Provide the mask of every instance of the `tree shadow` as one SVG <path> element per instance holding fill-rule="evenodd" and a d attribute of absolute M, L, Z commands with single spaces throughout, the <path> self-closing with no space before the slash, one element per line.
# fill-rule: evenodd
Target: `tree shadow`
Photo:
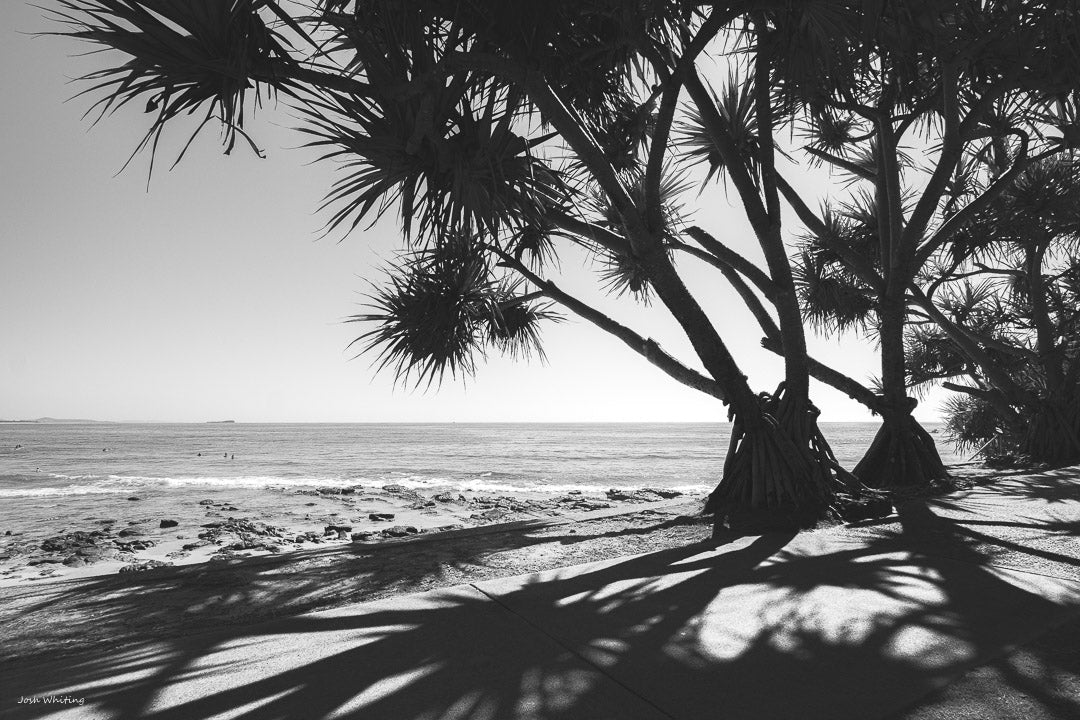
<path fill-rule="evenodd" d="M 1007 499 L 1038 500 L 1050 504 L 1080 501 L 1080 468 L 1074 466 L 1037 472 L 1021 471 L 1014 473 L 994 473 L 991 482 L 977 484 L 979 491 L 986 491 Z"/>
<path fill-rule="evenodd" d="M 900 507 L 900 534 L 858 539 L 826 534 L 737 537 L 601 564 L 464 587 L 183 638 L 145 642 L 114 653 L 20 667 L 21 695 L 78 694 L 105 717 L 204 718 L 224 713 L 241 718 L 611 718 L 859 718 L 898 709 L 965 670 L 1042 631 L 1074 610 L 988 564 L 977 546 L 966 541 L 955 520 L 935 515 L 926 503 L 914 501 Z M 1006 677 L 1006 681 L 1062 718 L 1080 714 L 1080 700 L 1061 697 L 1049 679 L 1055 660 L 1047 658 L 1047 677 Z M 100 611 L 128 617 L 165 602 L 170 588 L 147 581 L 140 596 L 126 594 L 94 599 Z M 919 550 L 927 535 L 951 538 L 964 555 L 953 559 Z M 30 705 L 25 716 L 37 717 L 46 710 Z M 235 685 L 226 672 L 241 673 L 245 681 Z"/>
<path fill-rule="evenodd" d="M 370 601 L 477 579 L 477 568 L 505 570 L 505 575 L 519 574 L 520 568 L 499 565 L 499 553 L 521 550 L 544 544 L 558 544 L 565 547 L 600 538 L 648 533 L 689 523 L 682 517 L 633 526 L 617 532 L 584 533 L 580 524 L 561 536 L 527 531 L 478 533 L 445 541 L 434 537 L 424 542 L 342 545 L 271 555 L 60 582 L 20 588 L 27 601 L 0 607 L 1 635 L 9 662 L 16 654 L 23 665 L 99 644 L 138 642 L 137 638 L 160 640 L 218 628 L 253 623 L 349 603 Z M 596 559 L 583 554 L 580 563 Z"/>

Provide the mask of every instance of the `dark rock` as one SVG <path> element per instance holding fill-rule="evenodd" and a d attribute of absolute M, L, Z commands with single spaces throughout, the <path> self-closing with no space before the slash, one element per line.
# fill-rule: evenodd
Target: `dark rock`
<path fill-rule="evenodd" d="M 369 519 L 373 521 L 389 521 L 395 519 L 395 514 L 391 513 L 369 513 Z"/>
<path fill-rule="evenodd" d="M 679 491 L 669 489 L 645 488 L 640 491 L 643 493 L 650 493 L 658 496 L 663 499 L 670 499 L 682 496 L 684 494 Z"/>
<path fill-rule="evenodd" d="M 84 567 L 87 563 L 85 559 L 77 555 L 71 555 L 63 561 L 63 565 L 70 567 Z"/>
<path fill-rule="evenodd" d="M 846 523 L 850 523 L 888 516 L 893 510 L 893 505 L 887 498 L 879 497 L 861 497 L 842 501 L 838 503 L 838 509 L 841 517 Z"/>
<path fill-rule="evenodd" d="M 119 537 L 128 537 L 140 535 L 144 535 L 143 531 L 136 529 L 128 528 L 122 530 L 117 533 Z"/>
<path fill-rule="evenodd" d="M 583 491 L 579 490 L 571 490 L 567 492 L 570 495 L 581 495 Z"/>
<path fill-rule="evenodd" d="M 127 498 L 128 501 L 141 501 L 141 498 L 140 498 L 136 496 L 132 496 Z"/>
<path fill-rule="evenodd" d="M 655 502 L 661 499 L 669 499 L 681 496 L 683 493 L 674 490 L 651 488 L 644 488 L 632 491 L 617 489 L 611 489 L 606 492 L 608 499 L 615 501 L 620 501 L 640 503 L 647 502 Z"/>
<path fill-rule="evenodd" d="M 199 541 L 183 545 L 182 549 L 186 551 L 190 551 L 213 544 L 206 540 L 199 540 Z"/>
<path fill-rule="evenodd" d="M 445 492 L 433 496 L 433 500 L 440 502 L 447 503 L 454 501 L 453 493 Z"/>
<path fill-rule="evenodd" d="M 600 501 L 580 500 L 573 504 L 572 508 L 576 509 L 588 511 L 610 508 L 613 506 L 609 503 Z"/>
<path fill-rule="evenodd" d="M 213 505 L 216 503 L 212 500 L 208 499 L 205 499 L 198 502 L 199 505 L 210 506 L 208 505 Z"/>
<path fill-rule="evenodd" d="M 123 552 L 135 552 L 142 551 L 154 546 L 156 543 L 150 540 L 140 538 L 128 541 L 114 540 L 115 546 Z"/>
<path fill-rule="evenodd" d="M 383 534 L 392 537 L 402 537 L 414 534 L 418 534 L 419 530 L 413 526 L 395 526 L 382 531 Z"/>
<path fill-rule="evenodd" d="M 57 552 L 68 553 L 78 548 L 95 545 L 97 541 L 106 537 L 105 533 L 101 531 L 83 532 L 79 531 L 60 536 L 48 538 L 42 542 L 41 549 L 48 552 Z"/>
<path fill-rule="evenodd" d="M 201 527 L 214 529 L 222 527 L 224 524 L 223 522 L 219 522 L 214 521 L 214 522 L 205 523 Z"/>
<path fill-rule="evenodd" d="M 389 493 L 398 494 L 403 493 L 407 493 L 410 491 L 405 486 L 398 484 L 390 484 L 383 486 L 382 490 Z"/>
<path fill-rule="evenodd" d="M 179 525 L 178 521 L 170 519 L 164 519 L 160 521 L 159 528 L 163 529 L 167 528 L 176 527 Z"/>
<path fill-rule="evenodd" d="M 27 564 L 33 566 L 44 564 L 63 563 L 65 559 L 57 557 L 36 557 L 29 560 Z"/>
<path fill-rule="evenodd" d="M 173 566 L 174 563 L 157 560 L 149 560 L 142 562 L 129 564 L 122 567 L 119 571 L 119 573 L 141 572 L 160 568 Z"/>
<path fill-rule="evenodd" d="M 116 523 L 116 520 L 112 519 L 100 519 L 102 520 L 98 520 L 98 523 L 102 525 L 111 525 Z"/>
<path fill-rule="evenodd" d="M 77 549 L 74 554 L 89 561 L 95 561 L 103 558 L 110 552 L 105 548 L 94 546 L 90 546 Z"/>
<path fill-rule="evenodd" d="M 348 525 L 327 525 L 324 530 L 324 535 L 336 535 L 337 539 L 348 539 L 348 533 L 352 531 L 352 526 Z"/>
<path fill-rule="evenodd" d="M 351 534 L 351 540 L 355 542 L 361 542 L 368 541 L 377 534 L 371 531 L 362 531 L 360 532 L 355 532 Z"/>

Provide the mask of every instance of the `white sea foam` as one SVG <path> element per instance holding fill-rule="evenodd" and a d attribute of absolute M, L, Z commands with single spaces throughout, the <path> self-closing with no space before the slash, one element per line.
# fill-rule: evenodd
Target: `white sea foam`
<path fill-rule="evenodd" d="M 146 488 L 267 489 L 291 490 L 321 487 L 377 489 L 393 484 L 413 490 L 442 491 L 449 489 L 461 492 L 506 494 L 521 493 L 562 494 L 574 491 L 592 494 L 602 493 L 611 486 L 626 490 L 638 489 L 644 485 L 612 482 L 602 486 L 597 484 L 540 482 L 536 484 L 503 482 L 492 479 L 493 473 L 487 472 L 472 478 L 428 477 L 417 475 L 394 474 L 380 478 L 358 477 L 306 477 L 250 476 L 222 477 L 217 476 L 163 477 L 128 475 L 111 475 L 107 476 L 48 474 L 49 478 L 68 482 L 64 486 L 13 488 L 0 489 L 0 497 L 14 498 L 106 494 L 118 494 Z M 702 484 L 664 485 L 666 489 L 675 490 L 685 493 L 700 493 L 708 489 Z"/>

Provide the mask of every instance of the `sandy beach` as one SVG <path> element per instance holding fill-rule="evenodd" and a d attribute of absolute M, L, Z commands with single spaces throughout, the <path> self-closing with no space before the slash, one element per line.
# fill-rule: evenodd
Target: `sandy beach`
<path fill-rule="evenodd" d="M 111 494 L 12 499 L 0 514 L 0 587 L 141 571 L 170 566 L 184 566 L 364 543 L 378 543 L 495 524 L 546 520 L 595 511 L 616 511 L 677 499 L 684 500 L 688 512 L 700 507 L 702 499 L 666 489 L 610 490 L 593 492 L 496 494 L 475 492 L 421 492 L 390 482 L 381 488 L 339 486 L 318 488 L 146 489 L 135 495 Z"/>
<path fill-rule="evenodd" d="M 300 508 L 319 507 L 312 519 L 355 517 L 370 507 L 400 511 L 401 521 L 439 523 L 456 517 L 465 528 L 356 539 L 284 544 L 280 552 L 250 550 L 250 556 L 220 552 L 230 544 L 227 536 L 170 566 L 121 574 L 112 559 L 30 580 L 23 570 L 10 574 L 0 602 L 1 672 L 20 678 L 21 687 L 71 687 L 100 705 L 157 686 L 194 642 L 203 654 L 228 651 L 265 624 L 272 639 L 276 622 L 317 623 L 362 606 L 393 615 L 398 604 L 461 587 L 500 588 L 499 583 L 527 583 L 509 597 L 541 597 L 570 582 L 544 616 L 546 623 L 584 602 L 600 603 L 595 620 L 628 624 L 613 636 L 637 637 L 655 618 L 713 602 L 701 620 L 719 621 L 729 613 L 751 613 L 737 622 L 773 622 L 744 606 L 752 597 L 810 614 L 798 621 L 812 627 L 824 620 L 813 608 L 824 599 L 844 628 L 861 627 L 846 615 L 884 612 L 876 605 L 860 610 L 845 599 L 851 592 L 896 605 L 895 632 L 902 636 L 908 621 L 945 635 L 926 647 L 957 656 L 941 667 L 920 665 L 928 650 L 911 649 L 911 677 L 892 680 L 882 670 L 896 661 L 892 648 L 839 643 L 834 650 L 857 654 L 850 667 L 867 667 L 882 695 L 857 707 L 884 711 L 959 678 L 955 688 L 903 715 L 871 714 L 876 717 L 940 720 L 977 706 L 980 718 L 1057 720 L 1076 707 L 1068 692 L 1080 682 L 1074 654 L 1042 641 L 983 670 L 972 667 L 1016 647 L 1000 633 L 1015 626 L 1017 638 L 1028 642 L 1074 615 L 1075 569 L 1080 553 L 1075 534 L 1076 469 L 1039 474 L 993 473 L 971 467 L 956 469 L 957 489 L 930 497 L 898 498 L 898 513 L 876 520 L 776 536 L 713 538 L 709 518 L 701 516 L 699 497 L 648 501 L 618 500 L 598 509 L 549 508 L 546 517 L 525 517 L 528 511 L 512 508 L 496 522 L 472 517 L 487 499 L 457 500 L 432 514 L 427 501 L 404 498 L 395 488 L 354 498 L 294 494 Z M 311 667 L 267 650 L 229 668 L 222 681 L 255 662 L 285 663 L 283 682 L 300 672 L 302 688 L 320 688 L 330 705 L 340 702 L 351 666 L 339 658 Z M 780 553 L 757 569 L 757 585 L 726 568 L 724 552 L 735 558 L 757 546 Z M 355 638 L 329 652 L 363 653 L 356 663 L 384 681 L 394 673 L 381 666 L 393 660 Z M 609 616 L 602 603 L 610 591 L 586 582 L 580 590 L 567 578 L 586 571 L 615 584 L 620 612 Z M 388 690 L 387 697 L 419 708 L 457 690 L 448 681 L 431 698 Z M 78 668 L 79 682 L 56 676 L 31 684 L 27 677 L 37 666 Z M 146 534 L 162 542 L 123 560 L 142 564 L 171 543 L 163 535 L 188 534 L 169 528 Z M 193 501 L 172 516 L 189 523 L 227 510 Z M 815 694 L 838 699 L 845 681 L 827 672 Z M 630 568 L 645 562 L 640 580 L 631 572 L 626 588 L 603 568 Z M 686 584 L 681 600 L 668 608 L 663 597 L 672 591 L 664 574 Z M 701 571 L 717 585 L 708 593 L 691 589 Z M 1015 673 L 1047 673 L 1054 681 L 1012 679 Z M 721 553 L 704 564 L 680 564 L 702 553 Z M 323 645 L 317 634 L 302 641 L 309 652 Z M 1040 600 L 1046 582 L 1064 594 Z M 191 675 L 177 670 L 176 682 L 196 681 L 195 665 Z M 369 521 L 352 532 L 363 533 L 388 521 Z M 656 651 L 645 636 L 638 641 L 649 658 Z M 940 613 L 940 623 L 917 619 L 923 612 Z M 131 680 L 127 674 L 152 671 L 147 680 Z M 639 602 L 643 616 L 622 616 Z M 690 633 L 695 642 L 708 644 L 710 636 Z M 127 501 L 143 510 L 154 500 Z M 279 690 L 273 683 L 261 691 L 269 697 Z M 804 576 L 802 563 L 821 567 Z M 408 652 L 424 654 L 424 648 L 410 643 Z M 738 660 L 752 668 L 754 654 Z M 440 645 L 432 653 L 454 654 Z M 685 639 L 677 632 L 665 643 Z M 40 707 L 26 717 L 43 717 Z"/>

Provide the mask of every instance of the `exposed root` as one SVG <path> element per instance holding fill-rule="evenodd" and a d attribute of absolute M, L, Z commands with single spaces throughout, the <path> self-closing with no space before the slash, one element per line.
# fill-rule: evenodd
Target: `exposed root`
<path fill-rule="evenodd" d="M 865 455 L 853 471 L 855 476 L 868 487 L 876 488 L 919 487 L 948 477 L 948 472 L 939 455 L 933 439 L 911 415 L 904 414 L 898 417 L 886 418 Z"/>
<path fill-rule="evenodd" d="M 1031 416 L 1020 444 L 1020 454 L 1034 464 L 1044 463 L 1056 467 L 1074 464 L 1080 461 L 1080 402 L 1044 401 Z"/>
<path fill-rule="evenodd" d="M 793 528 L 808 527 L 829 516 L 835 493 L 855 482 L 854 477 L 841 468 L 817 426 L 818 411 L 810 403 L 793 401 L 781 385 L 774 394 L 761 393 L 761 415 L 751 419 L 735 417 L 722 479 L 707 501 L 706 511 L 715 513 L 718 524 Z"/>

